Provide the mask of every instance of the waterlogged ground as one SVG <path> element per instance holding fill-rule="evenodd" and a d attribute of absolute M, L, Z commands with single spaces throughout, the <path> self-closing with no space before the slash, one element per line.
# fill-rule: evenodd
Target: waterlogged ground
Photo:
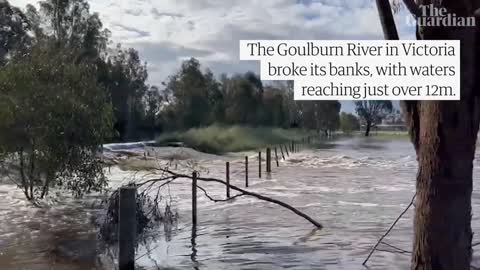
<path fill-rule="evenodd" d="M 254 153 L 247 153 L 250 157 L 250 190 L 284 201 L 300 209 L 324 225 L 324 229 L 316 231 L 310 223 L 291 212 L 278 206 L 252 198 L 242 197 L 230 202 L 213 203 L 199 192 L 197 232 L 192 235 L 191 224 L 191 187 L 186 179 L 170 184 L 170 192 L 180 216 L 177 227 L 166 240 L 163 228 L 159 228 L 160 237 L 137 250 L 137 263 L 147 269 L 303 269 L 365 269 L 362 264 L 372 246 L 408 204 L 413 196 L 416 167 L 415 155 L 409 142 L 405 140 L 392 141 L 384 140 L 356 138 L 336 140 L 324 143 L 315 148 L 291 155 L 277 168 L 274 163 L 272 176 L 257 179 L 258 169 Z M 87 210 L 94 198 L 88 197 L 80 201 L 62 198 L 68 204 L 42 209 L 33 209 L 23 201 L 22 194 L 11 185 L 3 184 L 0 188 L 0 213 L 4 218 L 0 219 L 0 264 L 2 269 L 113 269 L 112 263 L 94 251 L 97 246 L 95 232 L 88 224 L 97 211 Z M 381 245 L 369 262 L 369 269 L 408 269 L 409 255 L 400 250 L 410 250 L 412 235 L 412 213 L 410 209 L 385 240 L 388 245 Z M 225 160 L 231 160 L 232 184 L 244 186 L 244 154 L 221 156 L 202 154 L 189 149 L 171 148 L 159 148 L 156 153 L 158 158 L 167 160 L 173 157 L 190 160 L 207 170 L 209 176 L 224 178 Z M 113 167 L 110 176 L 113 187 L 127 182 L 134 176 L 141 179 L 142 175 Z M 473 197 L 473 230 L 480 233 L 480 221 L 477 214 L 480 210 L 480 192 L 476 182 Z M 224 186 L 200 183 L 211 195 L 220 199 L 225 197 Z M 480 163 L 476 162 L 474 177 L 478 179 Z M 475 255 L 473 265 L 480 265 L 480 261 Z M 129 151 L 137 151 L 134 144 Z M 122 147 L 115 145 L 115 151 Z"/>

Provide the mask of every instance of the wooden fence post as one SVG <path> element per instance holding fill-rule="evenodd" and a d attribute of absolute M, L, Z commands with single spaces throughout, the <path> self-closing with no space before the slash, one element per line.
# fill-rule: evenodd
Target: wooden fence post
<path fill-rule="evenodd" d="M 285 158 L 282 146 L 280 143 L 279 148 L 280 148 L 283 160 L 285 160 Z"/>
<path fill-rule="evenodd" d="M 192 175 L 192 226 L 195 227 L 196 227 L 197 223 L 197 172 L 193 172 Z"/>
<path fill-rule="evenodd" d="M 266 169 L 267 173 L 271 173 L 271 150 L 272 149 L 268 148 L 266 150 Z"/>
<path fill-rule="evenodd" d="M 136 230 L 136 188 L 132 186 L 120 188 L 119 203 L 119 260 L 119 270 L 135 270 L 135 252 Z"/>
<path fill-rule="evenodd" d="M 248 187 L 248 156 L 245 156 L 245 187 Z"/>
<path fill-rule="evenodd" d="M 289 153 L 287 145 L 284 144 L 284 146 L 287 156 L 289 156 Z"/>
<path fill-rule="evenodd" d="M 278 168 L 279 166 L 279 164 L 277 151 L 277 147 L 274 148 L 275 154 L 276 164 Z"/>
<path fill-rule="evenodd" d="M 226 194 L 227 198 L 230 198 L 230 169 L 229 162 L 226 162 L 226 184 L 227 182 L 226 189 Z"/>
<path fill-rule="evenodd" d="M 259 178 L 261 178 L 261 150 L 258 154 L 258 159 L 259 171 L 258 169 L 259 173 Z"/>

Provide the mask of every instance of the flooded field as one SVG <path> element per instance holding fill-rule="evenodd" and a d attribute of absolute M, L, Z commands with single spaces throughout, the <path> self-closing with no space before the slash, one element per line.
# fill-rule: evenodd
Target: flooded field
<path fill-rule="evenodd" d="M 250 186 L 248 190 L 278 199 L 293 205 L 324 225 L 324 229 L 317 230 L 309 223 L 288 210 L 273 204 L 248 197 L 241 197 L 233 201 L 213 203 L 199 191 L 197 232 L 192 236 L 191 223 L 191 187 L 188 180 L 179 180 L 169 185 L 169 192 L 180 217 L 178 225 L 167 238 L 160 227 L 160 236 L 137 249 L 137 264 L 145 269 L 306 269 L 366 269 L 361 264 L 374 244 L 409 203 L 414 193 L 416 169 L 414 149 L 407 140 L 392 141 L 375 139 L 354 138 L 329 141 L 290 156 L 277 167 L 274 162 L 271 175 L 258 179 L 257 172 L 256 154 L 252 152 L 218 156 L 199 153 L 190 149 L 174 148 L 156 148 L 158 159 L 168 160 L 173 157 L 189 160 L 208 170 L 208 176 L 224 179 L 226 160 L 231 162 L 231 183 L 243 187 L 244 179 L 244 154 L 250 155 Z M 25 202 L 22 193 L 13 186 L 4 182 L 0 187 L 0 262 L 1 269 L 111 269 L 113 264 L 95 251 L 98 245 L 91 219 L 101 210 L 92 210 L 91 204 L 97 197 L 93 195 L 79 200 L 60 197 L 56 206 L 38 209 Z M 369 262 L 369 269 L 408 269 L 410 256 L 387 245 L 381 245 Z M 410 250 L 412 238 L 412 210 L 409 210 L 384 242 L 401 249 Z M 113 187 L 142 176 L 112 166 L 109 175 Z M 478 217 L 480 202 L 478 180 L 474 180 L 473 209 L 473 232 L 480 233 L 480 221 Z M 212 197 L 222 199 L 226 196 L 222 185 L 200 183 Z M 476 160 L 474 178 L 478 179 L 480 164 Z M 480 265 L 474 253 L 474 265 Z"/>

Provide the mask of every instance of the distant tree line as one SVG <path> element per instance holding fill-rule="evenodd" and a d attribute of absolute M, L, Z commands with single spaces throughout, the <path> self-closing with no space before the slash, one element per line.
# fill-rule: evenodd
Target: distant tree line
<path fill-rule="evenodd" d="M 162 124 L 165 129 L 186 129 L 194 127 L 207 126 L 213 124 L 235 124 L 255 126 L 271 126 L 287 128 L 297 127 L 326 132 L 338 129 L 340 124 L 339 119 L 340 105 L 339 101 L 293 101 L 293 85 L 290 81 L 267 85 L 263 83 L 257 75 L 251 72 L 229 76 L 222 74 L 216 79 L 211 71 L 207 69 L 203 71 L 198 60 L 193 58 L 183 62 L 178 72 L 168 78 L 164 84 L 165 88 L 162 99 L 163 103 L 162 108 L 158 116 L 158 122 Z"/>
<path fill-rule="evenodd" d="M 124 49 L 120 44 L 112 49 L 109 30 L 104 28 L 98 14 L 90 12 L 88 2 L 84 0 L 39 1 L 39 10 L 28 4 L 24 12 L 6 2 L 0 3 L 1 14 L 0 22 L 7 27 L 0 28 L 0 66 L 4 66 L 28 55 L 29 51 L 37 47 L 52 51 L 67 51 L 74 55 L 75 63 L 89 66 L 96 77 L 96 81 L 107 93 L 113 112 L 112 117 L 113 131 L 111 139 L 115 141 L 137 140 L 153 136 L 164 130 L 185 129 L 213 124 L 238 124 L 256 126 L 295 127 L 305 128 L 325 132 L 339 128 L 339 119 L 340 103 L 336 101 L 313 101 L 293 102 L 293 84 L 289 82 L 265 85 L 256 74 L 250 72 L 228 76 L 223 74 L 216 78 L 211 71 L 203 69 L 197 59 L 191 59 L 183 62 L 179 70 L 165 81 L 161 92 L 157 86 L 147 84 L 148 74 L 147 64 L 141 60 L 137 51 L 131 48 Z"/>

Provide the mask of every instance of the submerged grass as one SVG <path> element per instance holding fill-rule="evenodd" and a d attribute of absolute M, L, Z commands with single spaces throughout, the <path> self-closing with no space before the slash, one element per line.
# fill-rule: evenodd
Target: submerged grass
<path fill-rule="evenodd" d="M 345 134 L 342 136 L 349 137 L 370 138 L 374 139 L 383 140 L 409 140 L 409 136 L 407 131 L 372 131 L 369 136 L 370 137 L 365 137 L 364 135 L 364 131 L 356 131 L 351 133 Z"/>
<path fill-rule="evenodd" d="M 157 138 L 157 144 L 164 145 L 173 142 L 182 142 L 187 146 L 203 152 L 219 154 L 229 152 L 234 152 L 251 150 L 260 148 L 269 145 L 283 143 L 293 140 L 299 140 L 308 135 L 314 135 L 316 132 L 299 129 L 286 129 L 266 127 L 230 126 L 213 125 L 208 127 L 190 129 L 183 132 L 174 132 L 165 134 Z"/>
<path fill-rule="evenodd" d="M 372 137 L 381 139 L 396 140 L 408 140 L 409 138 L 408 132 L 406 131 L 380 131 L 376 132 L 373 132 L 371 133 Z"/>

